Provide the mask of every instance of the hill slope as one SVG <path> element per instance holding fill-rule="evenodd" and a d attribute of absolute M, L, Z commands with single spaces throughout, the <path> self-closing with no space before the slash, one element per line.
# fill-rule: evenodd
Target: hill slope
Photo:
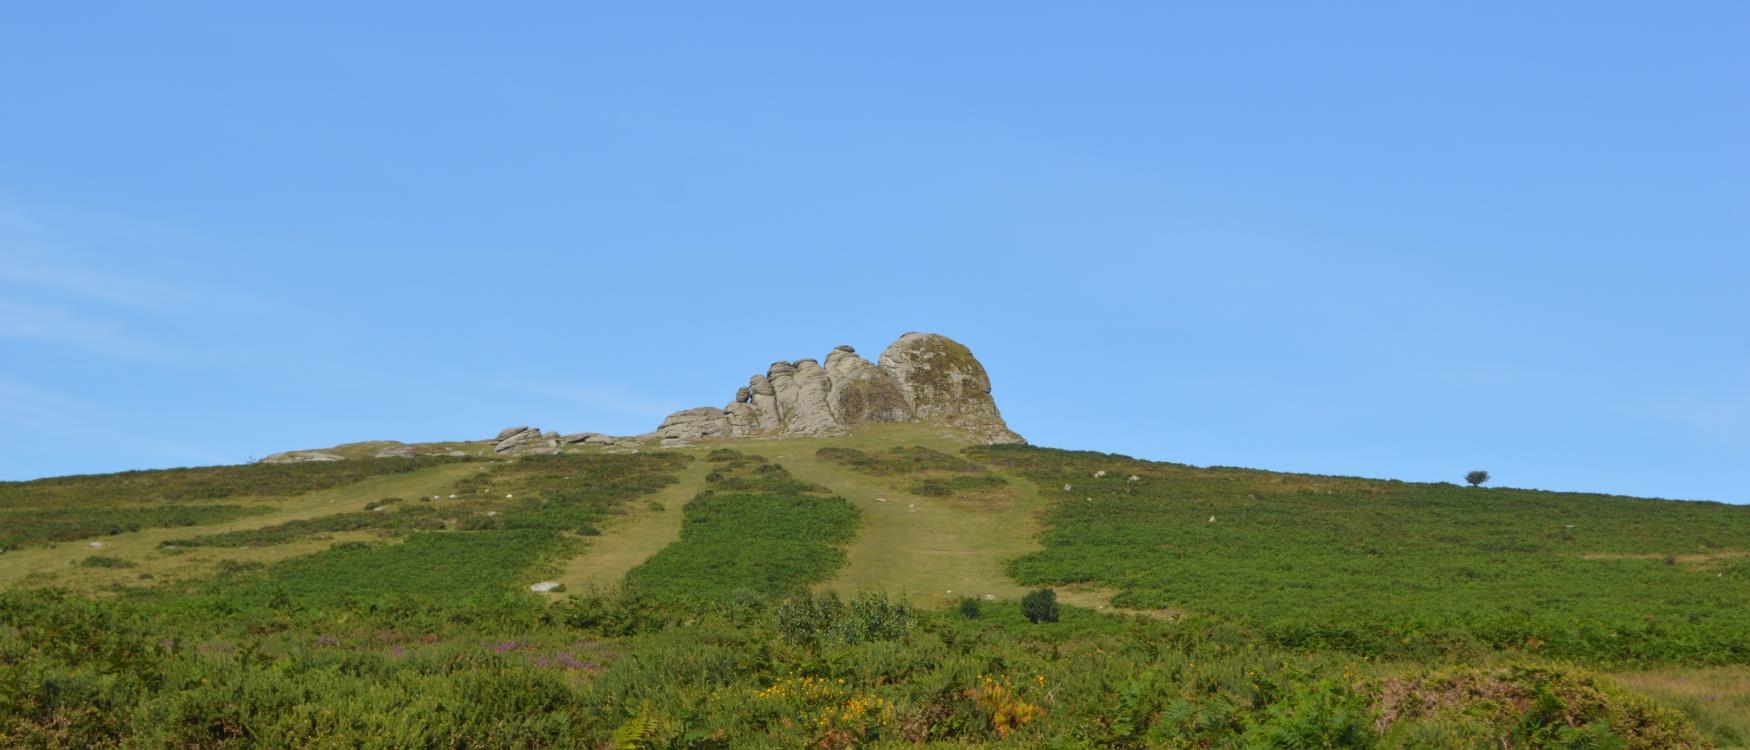
<path fill-rule="evenodd" d="M 840 437 L 714 442 L 626 454 L 620 446 L 572 446 L 557 455 L 502 456 L 465 446 L 460 455 L 146 472 L 0 485 L 4 529 L 23 546 L 0 555 L 0 675 L 10 686 L 0 744 L 97 744 L 140 733 L 170 745 L 317 741 L 308 731 L 422 746 L 455 735 L 482 746 L 601 742 L 632 725 L 674 746 L 710 747 L 710 736 L 826 746 L 942 740 L 1030 745 L 1076 737 L 1103 747 L 1293 745 L 1295 736 L 1351 746 L 1556 746 L 1614 737 L 1637 747 L 1702 746 L 1691 720 L 1721 745 L 1743 742 L 1750 728 L 1737 718 L 1750 694 L 1750 509 L 1720 505 L 1191 467 L 1088 452 L 970 444 L 929 424 L 866 424 Z M 185 506 L 235 509 L 126 528 L 32 521 Z M 1014 602 L 1037 585 L 1051 585 L 1068 608 L 1058 624 L 1028 625 Z M 499 702 L 459 715 L 436 706 L 490 682 Z M 100 703 L 46 701 L 46 679 L 104 697 Z M 1622 671 L 1639 695 L 1590 670 Z M 200 679 L 229 691 L 208 703 Z M 564 587 L 538 595 L 527 587 L 545 579 Z"/>

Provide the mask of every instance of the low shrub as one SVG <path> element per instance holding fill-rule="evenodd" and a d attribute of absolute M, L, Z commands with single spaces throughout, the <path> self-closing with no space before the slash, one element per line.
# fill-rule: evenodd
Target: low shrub
<path fill-rule="evenodd" d="M 1020 603 L 1021 611 L 1028 621 L 1036 624 L 1059 622 L 1060 612 L 1055 592 L 1052 588 L 1041 588 L 1028 593 L 1023 598 Z"/>

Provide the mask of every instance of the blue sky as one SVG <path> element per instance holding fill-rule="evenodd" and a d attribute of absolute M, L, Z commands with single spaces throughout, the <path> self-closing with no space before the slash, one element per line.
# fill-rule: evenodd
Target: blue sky
<path fill-rule="evenodd" d="M 1202 464 L 1449 481 L 1483 467 L 1502 485 L 1750 502 L 1750 59 L 1742 45 L 1750 8 L 1742 3 L 1246 4 L 704 4 L 591 10 L 570 4 L 434 9 L 431 4 L 9 4 L 0 24 L 0 478 L 237 461 L 279 450 L 378 438 L 412 441 L 485 437 L 514 422 L 567 431 L 645 432 L 672 408 L 720 404 L 764 365 L 852 344 L 871 357 L 903 331 L 936 330 L 967 342 L 991 370 L 1004 415 L 1035 443 Z"/>

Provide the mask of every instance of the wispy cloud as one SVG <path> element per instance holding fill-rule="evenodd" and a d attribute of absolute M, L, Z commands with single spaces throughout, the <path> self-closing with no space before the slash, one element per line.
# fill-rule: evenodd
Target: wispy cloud
<path fill-rule="evenodd" d="M 120 306 L 139 308 L 158 308 L 172 304 L 182 297 L 173 286 L 154 280 L 118 274 L 91 266 L 49 262 L 30 257 L 18 248 L 0 245 L 0 285 L 34 288 L 49 293 Z"/>
<path fill-rule="evenodd" d="M 145 436 L 126 428 L 117 413 L 105 406 L 38 385 L 10 378 L 0 377 L 0 426 L 5 433 L 38 441 L 69 439 L 125 444 L 163 462 L 191 465 L 209 465 L 239 461 L 242 456 L 222 454 L 205 448 L 167 439 Z"/>
<path fill-rule="evenodd" d="M 34 434 L 57 425 L 72 425 L 87 424 L 101 411 L 90 403 L 32 384 L 12 379 L 0 377 L 0 424 L 29 431 Z"/>
<path fill-rule="evenodd" d="M 210 301 L 210 294 L 142 272 L 127 270 L 143 258 L 162 257 L 161 250 L 185 239 L 155 227 L 118 227 L 100 220 L 61 223 L 78 229 L 63 232 L 50 223 L 36 220 L 16 206 L 0 201 L 0 339 L 54 345 L 88 354 L 137 361 L 177 362 L 187 359 L 159 335 L 164 320 L 189 313 L 196 301 Z"/>

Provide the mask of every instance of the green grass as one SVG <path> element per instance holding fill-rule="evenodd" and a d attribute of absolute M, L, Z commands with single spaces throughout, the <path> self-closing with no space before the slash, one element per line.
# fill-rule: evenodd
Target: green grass
<path fill-rule="evenodd" d="M 1209 614 L 1251 623 L 1280 645 L 1397 657 L 1498 649 L 1518 649 L 1605 664 L 1657 663 L 1722 664 L 1750 661 L 1750 590 L 1727 575 L 1750 547 L 1750 508 L 1587 495 L 1363 480 L 1147 463 L 1114 456 L 1019 447 L 994 447 L 969 450 L 974 458 L 1023 472 L 1053 501 L 1041 549 L 1010 562 L 1009 572 L 1025 584 L 1090 583 L 1119 589 L 1114 605 Z"/>
<path fill-rule="evenodd" d="M 220 547 L 247 547 L 283 544 L 307 537 L 350 531 L 371 531 L 386 535 L 399 535 L 420 531 L 443 530 L 446 524 L 440 512 L 427 506 L 411 506 L 392 511 L 370 511 L 341 513 L 305 519 L 299 519 L 264 527 L 166 540 L 160 545 L 167 548 Z"/>
<path fill-rule="evenodd" d="M 281 562 L 252 574 L 218 580 L 207 588 L 204 603 L 222 611 L 242 611 L 261 608 L 328 607 L 351 603 L 411 602 L 424 603 L 465 602 L 511 595 L 539 579 L 531 569 L 565 551 L 565 539 L 551 531 L 535 529 L 456 533 L 420 533 L 394 544 L 341 543 L 326 551 Z"/>
<path fill-rule="evenodd" d="M 1667 668 L 1616 675 L 1616 679 L 1625 686 L 1658 699 L 1693 717 L 1698 728 L 1722 748 L 1750 748 L 1750 667 L 1740 666 L 1705 668 Z"/>
<path fill-rule="evenodd" d="M 536 528 L 570 532 L 599 523 L 611 515 L 625 512 L 626 501 L 655 492 L 675 481 L 674 474 L 692 460 L 686 455 L 670 453 L 646 453 L 642 454 L 567 454 L 526 456 L 498 464 L 489 471 L 457 483 L 456 494 L 466 499 L 480 498 L 485 504 L 473 503 L 477 509 L 493 508 L 505 513 L 501 523 L 505 528 Z"/>
<path fill-rule="evenodd" d="M 154 506 L 38 508 L 0 511 L 0 549 L 9 550 L 25 547 L 133 532 L 149 528 L 175 528 L 217 523 L 269 512 L 270 508 L 264 506 L 216 505 L 158 505 Z"/>
<path fill-rule="evenodd" d="M 836 446 L 827 446 L 814 451 L 817 457 L 863 473 L 882 476 L 907 475 L 925 471 L 946 471 L 978 474 L 984 472 L 983 467 L 959 457 L 921 446 L 896 446 L 880 452 L 867 452 L 853 448 Z"/>
<path fill-rule="evenodd" d="M 756 457 L 738 456 L 718 463 L 707 477 L 708 487 L 684 507 L 680 538 L 626 574 L 627 585 L 643 595 L 663 599 L 723 600 L 738 596 L 776 597 L 828 577 L 846 561 L 843 546 L 855 533 L 859 512 L 842 498 L 820 496 L 815 486 L 795 479 L 779 465 Z"/>
<path fill-rule="evenodd" d="M 908 485 L 909 492 L 924 497 L 950 497 L 967 494 L 998 490 L 1006 486 L 1007 482 L 1000 477 L 989 474 L 940 478 L 931 477 L 918 480 Z"/>
<path fill-rule="evenodd" d="M 904 489 L 912 494 L 925 497 L 947 497 L 1000 491 L 1008 483 L 979 465 L 962 458 L 921 446 L 897 446 L 881 452 L 871 453 L 848 447 L 831 446 L 818 449 L 814 454 L 817 458 L 872 476 L 904 479 Z"/>
<path fill-rule="evenodd" d="M 467 459 L 440 457 L 420 457 L 283 464 L 259 464 L 141 471 L 50 478 L 20 482 L 0 482 L 0 509 L 32 508 L 47 509 L 149 505 L 239 497 L 282 497 L 349 485 L 371 477 L 406 473 Z"/>
<path fill-rule="evenodd" d="M 101 553 L 79 544 L 7 552 L 0 581 L 53 573 L 86 593 L 18 587 L 0 590 L 0 747 L 1012 747 L 1016 748 L 1543 747 L 1683 748 L 1743 743 L 1744 668 L 1728 631 L 1744 604 L 1728 590 L 1685 588 L 1706 580 L 1741 591 L 1750 574 L 1739 508 L 1185 467 L 1093 454 L 1013 448 L 969 450 L 920 425 L 882 425 L 842 439 L 767 441 L 628 455 L 578 454 L 448 466 L 362 480 L 263 504 L 268 514 L 213 523 L 195 532 L 148 528 L 106 536 Z M 1059 581 L 1060 622 L 1028 623 L 1017 601 L 1027 587 L 1003 575 L 1005 562 L 1031 586 Z M 582 584 L 584 570 L 627 571 L 628 588 L 609 594 Z M 1626 587 L 1635 597 L 1593 590 L 1550 596 L 1582 572 L 1596 589 Z M 1109 593 L 1160 618 L 1094 610 Z M 399 524 L 422 518 L 480 530 L 416 531 Z M 532 595 L 528 584 L 556 579 L 580 594 Z M 174 535 L 204 541 L 164 550 Z M 933 479 L 948 495 L 914 492 Z M 971 618 L 954 605 L 972 596 Z"/>
<path fill-rule="evenodd" d="M 601 535 L 586 538 L 584 551 L 566 562 L 561 573 L 553 579 L 574 591 L 614 588 L 622 582 L 626 573 L 678 539 L 683 519 L 682 506 L 703 488 L 705 475 L 713 469 L 706 461 L 697 461 L 677 473 L 677 482 L 662 489 L 643 504 L 632 503 L 626 516 L 609 519 L 603 526 Z"/>

